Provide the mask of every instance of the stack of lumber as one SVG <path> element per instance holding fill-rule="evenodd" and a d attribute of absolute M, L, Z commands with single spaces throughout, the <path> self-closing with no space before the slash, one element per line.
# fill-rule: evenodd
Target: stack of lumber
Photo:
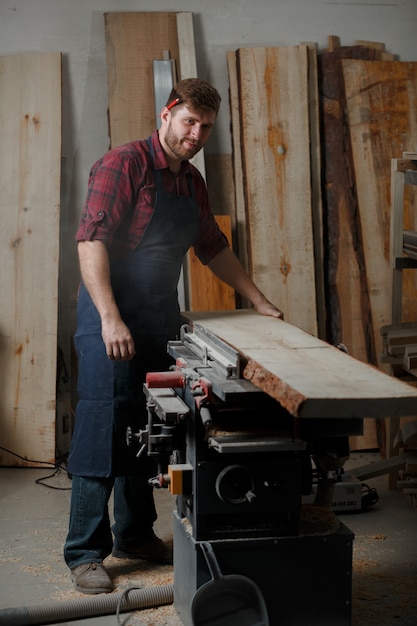
<path fill-rule="evenodd" d="M 328 50 L 319 53 L 310 45 L 284 47 L 239 49 L 228 54 L 236 195 L 236 220 L 239 237 L 239 255 L 258 284 L 284 311 L 288 321 L 336 345 L 343 342 L 354 357 L 380 366 L 381 344 L 380 327 L 391 320 L 390 285 L 391 281 L 390 224 L 391 158 L 413 150 L 417 142 L 417 64 L 394 61 L 381 44 L 358 41 L 352 46 L 340 46 L 337 38 L 331 36 Z M 409 298 L 417 296 L 417 278 L 411 275 L 407 288 Z M 417 212 L 409 205 L 406 220 L 411 230 L 417 219 Z M 317 279 L 321 272 L 324 278 L 324 303 Z"/>
<path fill-rule="evenodd" d="M 417 64 L 395 61 L 382 44 L 357 41 L 353 46 L 341 46 L 337 37 L 330 37 L 328 50 L 318 52 L 311 44 L 288 47 L 240 49 L 228 54 L 236 197 L 236 221 L 240 255 L 252 276 L 268 297 L 284 310 L 286 320 L 334 345 L 343 343 L 354 358 L 390 371 L 382 362 L 381 326 L 391 323 L 392 261 L 390 257 L 391 188 L 391 159 L 416 149 L 417 141 Z M 405 322 L 416 317 L 417 275 L 407 274 L 404 296 L 415 305 L 404 308 Z M 405 209 L 406 228 L 417 230 L 417 198 L 410 196 Z M 360 448 L 383 448 L 385 436 L 380 422 L 378 434 L 374 425 L 368 441 Z"/>

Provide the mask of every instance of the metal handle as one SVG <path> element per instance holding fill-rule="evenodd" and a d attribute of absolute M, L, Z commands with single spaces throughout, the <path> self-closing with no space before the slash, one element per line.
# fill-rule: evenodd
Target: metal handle
<path fill-rule="evenodd" d="M 212 577 L 215 580 L 221 578 L 221 571 L 218 563 L 211 543 L 207 542 L 202 542 L 199 544 L 206 561 Z"/>

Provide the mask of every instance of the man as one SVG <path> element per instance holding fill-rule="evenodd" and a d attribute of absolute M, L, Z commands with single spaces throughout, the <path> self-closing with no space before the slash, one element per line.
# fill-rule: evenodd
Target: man
<path fill-rule="evenodd" d="M 64 553 L 76 589 L 86 594 L 110 592 L 114 586 L 102 562 L 111 553 L 116 557 L 172 563 L 172 553 L 153 532 L 156 514 L 152 490 L 147 481 L 155 473 L 148 458 L 138 458 L 125 442 L 126 427 L 130 426 L 136 431 L 146 425 L 146 409 L 142 386 L 147 371 L 167 370 L 172 362 L 167 353 L 167 341 L 178 336 L 180 317 L 177 294 L 177 285 L 183 258 L 191 244 L 200 259 L 220 278 L 250 300 L 260 314 L 281 318 L 283 313 L 267 300 L 244 271 L 215 222 L 209 206 L 205 184 L 199 172 L 188 161 L 204 146 L 210 135 L 220 106 L 220 96 L 214 88 L 201 79 L 187 79 L 175 85 L 161 114 L 161 128 L 145 140 L 135 141 L 111 150 L 98 161 L 91 170 L 86 201 L 77 235 L 82 282 L 79 290 L 75 341 L 78 357 L 78 381 L 79 399 L 68 467 L 73 479 L 69 528 Z M 115 525 L 110 529 L 108 502 L 113 488 Z"/>

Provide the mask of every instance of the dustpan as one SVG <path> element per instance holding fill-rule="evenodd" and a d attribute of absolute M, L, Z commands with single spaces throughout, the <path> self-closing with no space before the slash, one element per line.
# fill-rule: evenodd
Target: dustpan
<path fill-rule="evenodd" d="M 191 612 L 193 626 L 269 626 L 268 613 L 262 593 L 253 580 L 245 576 L 236 574 L 222 575 L 212 545 L 208 542 L 200 542 L 200 547 L 204 555 L 212 577 L 210 581 L 204 584 L 197 590 L 192 599 Z"/>

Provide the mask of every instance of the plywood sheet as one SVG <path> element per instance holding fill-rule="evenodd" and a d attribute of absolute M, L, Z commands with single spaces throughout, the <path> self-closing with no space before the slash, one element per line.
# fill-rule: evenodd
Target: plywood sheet
<path fill-rule="evenodd" d="M 208 312 L 184 314 L 189 321 L 200 325 L 234 347 L 242 355 L 242 375 L 279 402 L 294 416 L 305 417 L 359 418 L 364 417 L 393 417 L 412 414 L 417 404 L 417 390 L 410 386 L 354 358 L 323 341 L 284 321 L 262 316 L 251 310 L 212 313 Z"/>
<path fill-rule="evenodd" d="M 417 141 L 417 63 L 381 61 L 342 60 L 343 72 L 358 201 L 359 213 L 372 318 L 373 333 L 378 363 L 382 353 L 381 326 L 391 323 L 390 285 L 391 281 L 390 236 L 390 221 L 391 158 L 401 157 L 403 151 L 414 151 Z M 407 322 L 416 317 L 417 285 L 417 272 L 409 273 L 407 286 L 409 302 Z M 405 217 L 410 229 L 417 229 L 417 208 L 413 207 L 413 213 Z"/>
<path fill-rule="evenodd" d="M 303 46 L 272 48 L 245 48 L 237 50 L 237 76 L 240 100 L 241 155 L 243 172 L 249 268 L 253 279 L 266 296 L 284 311 L 287 320 L 309 332 L 317 334 L 317 321 L 311 201 L 308 87 L 308 48 Z"/>
<path fill-rule="evenodd" d="M 2 139 L 0 146 L 1 176 L 0 211 L 1 224 L 0 235 L 1 294 L 0 301 L 0 362 L 1 382 L 0 405 L 1 441 L 3 446 L 27 459 L 53 462 L 55 458 L 55 424 L 57 337 L 57 287 L 58 279 L 61 137 L 61 55 L 57 53 L 34 53 L 0 57 L 0 132 Z M 0 450 L 0 465 L 37 465 L 29 461 L 18 459 Z"/>

